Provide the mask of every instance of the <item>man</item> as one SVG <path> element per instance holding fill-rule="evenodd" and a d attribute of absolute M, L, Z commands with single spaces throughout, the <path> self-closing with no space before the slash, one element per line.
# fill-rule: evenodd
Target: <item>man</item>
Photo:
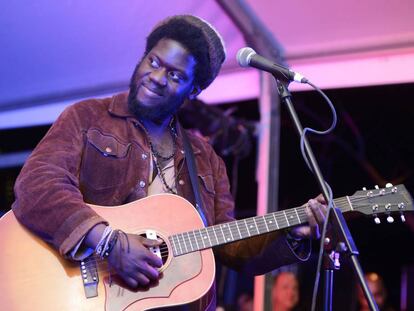
<path fill-rule="evenodd" d="M 283 271 L 276 276 L 274 281 L 271 294 L 272 300 L 272 311 L 292 311 L 298 305 L 299 299 L 299 286 L 298 281 L 294 273 L 287 271 Z"/>
<path fill-rule="evenodd" d="M 186 14 L 165 19 L 157 25 L 147 38 L 145 53 L 132 75 L 128 94 L 118 94 L 111 98 L 84 101 L 67 108 L 58 119 L 27 161 L 15 185 L 16 200 L 13 206 L 14 212 L 19 221 L 54 246 L 62 255 L 75 260 L 89 255 L 94 252 L 107 260 L 109 264 L 129 287 L 145 286 L 158 279 L 161 260 L 147 249 L 152 246 L 157 246 L 160 242 L 127 233 L 121 234 L 110 226 L 110 222 L 95 213 L 85 202 L 100 205 L 111 206 L 123 204 L 157 193 L 175 193 L 186 198 L 194 204 L 195 200 L 183 145 L 183 132 L 174 116 L 176 111 L 184 101 L 193 99 L 215 79 L 225 58 L 225 51 L 221 38 L 213 27 L 199 18 Z M 307 212 L 310 226 L 296 228 L 290 232 L 288 242 L 285 233 L 275 233 L 226 245 L 215 250 L 217 257 L 224 263 L 234 268 L 256 274 L 264 273 L 279 266 L 306 258 L 307 253 L 301 254 L 301 246 L 309 244 L 299 241 L 303 237 L 317 236 L 318 227 L 324 220 L 324 201 L 320 197 L 316 200 L 310 200 Z M 208 225 L 221 223 L 233 220 L 233 203 L 224 164 L 207 142 L 188 132 L 188 137 L 193 149 L 205 217 Z M 215 291 L 213 286 L 208 294 L 189 306 L 192 310 L 215 310 Z M 127 242 L 129 247 L 122 247 Z"/>

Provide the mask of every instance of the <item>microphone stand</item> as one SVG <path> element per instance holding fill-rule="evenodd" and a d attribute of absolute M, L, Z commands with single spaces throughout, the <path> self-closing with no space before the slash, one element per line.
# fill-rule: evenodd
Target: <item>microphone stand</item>
<path fill-rule="evenodd" d="M 357 258 L 359 254 L 347 225 L 339 208 L 334 207 L 328 210 L 327 220 L 329 227 L 329 231 L 326 236 L 324 242 L 324 254 L 323 261 L 325 281 L 323 294 L 324 292 L 323 302 L 325 311 L 332 311 L 333 271 L 340 269 L 340 254 L 344 253 L 350 256 L 353 268 L 358 277 L 359 281 L 369 305 L 371 311 L 375 311 L 379 310 L 366 283 L 361 267 Z M 288 88 L 289 81 L 281 81 L 276 77 L 278 92 L 281 99 L 286 105 L 300 138 L 303 133 L 303 128 L 294 108 Z M 329 193 L 325 182 L 312 150 L 308 141 L 305 136 L 304 141 L 305 152 L 308 156 L 311 168 L 314 173 L 320 188 L 326 201 L 329 202 Z"/>

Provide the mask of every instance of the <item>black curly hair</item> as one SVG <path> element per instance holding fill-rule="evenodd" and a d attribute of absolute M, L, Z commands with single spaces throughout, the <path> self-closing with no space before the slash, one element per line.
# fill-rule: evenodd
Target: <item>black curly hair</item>
<path fill-rule="evenodd" d="M 205 38 L 201 29 L 183 20 L 171 20 L 169 23 L 162 25 L 149 34 L 146 41 L 146 46 L 144 56 L 144 58 L 161 39 L 166 38 L 174 40 L 182 44 L 196 60 L 195 77 L 195 84 L 202 89 L 206 87 L 211 76 L 210 59 L 208 45 L 208 43 Z"/>

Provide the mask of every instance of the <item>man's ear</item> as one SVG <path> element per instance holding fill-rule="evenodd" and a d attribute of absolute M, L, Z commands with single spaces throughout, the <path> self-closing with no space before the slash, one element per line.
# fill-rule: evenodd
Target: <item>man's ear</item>
<path fill-rule="evenodd" d="M 200 87 L 196 85 L 194 85 L 192 90 L 190 94 L 189 93 L 189 98 L 190 100 L 194 100 L 201 92 L 202 91 Z"/>

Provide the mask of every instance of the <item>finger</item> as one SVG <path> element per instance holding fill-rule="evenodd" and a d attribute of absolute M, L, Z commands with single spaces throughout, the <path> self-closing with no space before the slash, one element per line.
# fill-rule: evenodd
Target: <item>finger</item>
<path fill-rule="evenodd" d="M 134 288 L 138 287 L 139 284 L 137 280 L 131 277 L 120 275 L 122 279 L 129 287 Z"/>
<path fill-rule="evenodd" d="M 316 200 L 320 203 L 326 205 L 326 201 L 323 195 L 321 194 L 320 194 L 314 199 Z"/>
<path fill-rule="evenodd" d="M 141 285 L 145 286 L 149 284 L 150 283 L 150 279 L 145 275 L 141 273 L 137 273 L 135 277 L 135 278 L 138 282 Z"/>
<path fill-rule="evenodd" d="M 145 275 L 148 279 L 155 280 L 156 280 L 159 278 L 159 274 L 158 270 L 146 262 L 144 261 L 139 261 L 135 263 L 135 270 L 134 274 L 141 274 Z"/>
<path fill-rule="evenodd" d="M 305 205 L 307 206 L 306 207 L 305 210 L 307 217 L 309 225 L 311 228 L 317 226 L 317 223 L 314 215 L 309 203 Z"/>
<path fill-rule="evenodd" d="M 141 243 L 147 247 L 153 247 L 161 245 L 163 241 L 160 239 L 155 239 L 157 240 L 152 239 L 144 238 L 142 236 Z"/>
<path fill-rule="evenodd" d="M 157 256 L 152 254 L 153 256 L 149 257 L 147 262 L 153 267 L 160 268 L 161 268 L 163 264 L 162 259 Z"/>
<path fill-rule="evenodd" d="M 320 215 L 318 215 L 318 209 L 319 210 L 316 206 L 321 205 L 315 200 L 309 200 L 306 211 L 307 211 L 308 220 L 312 237 L 317 238 L 321 237 L 320 236 L 320 231 L 319 224 L 321 223 L 318 218 L 318 216 L 320 217 Z"/>
<path fill-rule="evenodd" d="M 145 251 L 145 255 L 144 258 L 147 263 L 152 266 L 155 267 L 159 268 L 162 267 L 163 264 L 162 259 L 155 254 L 149 250 L 148 249 L 146 253 Z"/>
<path fill-rule="evenodd" d="M 325 219 L 324 206 L 320 204 L 317 200 L 313 199 L 312 199 L 308 201 L 310 209 L 316 220 L 317 224 L 319 224 L 319 225 L 323 223 Z"/>

